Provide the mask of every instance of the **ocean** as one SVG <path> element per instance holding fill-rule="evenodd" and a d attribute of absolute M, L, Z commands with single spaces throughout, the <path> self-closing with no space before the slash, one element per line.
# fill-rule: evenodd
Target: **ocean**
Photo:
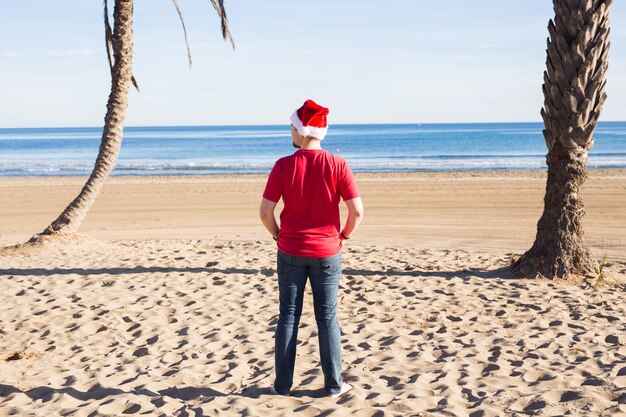
<path fill-rule="evenodd" d="M 545 170 L 546 147 L 541 131 L 544 126 L 540 123 L 490 123 L 486 124 L 410 124 L 332 125 L 322 145 L 325 149 L 346 159 L 355 172 L 404 172 L 427 171 L 502 170 Z M 126 127 L 119 160 L 111 175 L 167 175 L 268 173 L 276 159 L 296 151 L 291 145 L 290 126 L 286 124 L 277 126 Z M 85 176 L 91 172 L 99 147 L 101 128 L 21 128 L 17 129 L 0 129 L 0 177 Z M 601 122 L 595 132 L 595 147 L 590 153 L 588 163 L 589 169 L 626 168 L 626 122 Z"/>

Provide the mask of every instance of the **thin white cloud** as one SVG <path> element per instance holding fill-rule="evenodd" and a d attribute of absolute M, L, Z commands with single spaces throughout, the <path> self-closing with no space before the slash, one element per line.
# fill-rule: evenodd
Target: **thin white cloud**
<path fill-rule="evenodd" d="M 84 48 L 80 49 L 75 49 L 53 50 L 45 51 L 45 55 L 59 57 L 87 57 L 102 53 L 102 49 L 88 48 Z"/>
<path fill-rule="evenodd" d="M 0 53 L 0 57 L 5 58 L 17 58 L 25 56 L 29 55 L 28 54 L 23 52 L 19 52 L 9 51 L 10 52 L 6 52 Z"/>
<path fill-rule="evenodd" d="M 485 44 L 481 44 L 474 46 L 474 49 L 483 50 L 498 48 L 502 45 L 498 43 L 487 43 Z"/>

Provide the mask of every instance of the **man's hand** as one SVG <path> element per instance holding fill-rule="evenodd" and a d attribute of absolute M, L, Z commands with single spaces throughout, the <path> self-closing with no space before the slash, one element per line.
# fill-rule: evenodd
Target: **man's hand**
<path fill-rule="evenodd" d="M 260 218 L 263 224 L 275 240 L 278 238 L 279 230 L 278 224 L 277 224 L 274 213 L 277 203 L 267 199 L 263 198 L 262 199 L 259 211 Z"/>
<path fill-rule="evenodd" d="M 364 214 L 364 210 L 362 200 L 360 196 L 345 202 L 347 206 L 348 210 L 348 216 L 344 227 L 342 233 L 342 239 L 349 239 L 354 231 L 358 228 Z"/>

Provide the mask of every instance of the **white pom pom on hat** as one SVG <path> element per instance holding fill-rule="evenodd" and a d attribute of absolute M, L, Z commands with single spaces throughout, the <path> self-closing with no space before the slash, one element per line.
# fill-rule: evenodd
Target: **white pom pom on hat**
<path fill-rule="evenodd" d="M 327 116 L 329 113 L 329 109 L 319 105 L 312 100 L 307 99 L 301 107 L 294 112 L 291 117 L 291 122 L 301 136 L 313 137 L 322 141 L 326 135 L 328 129 Z"/>

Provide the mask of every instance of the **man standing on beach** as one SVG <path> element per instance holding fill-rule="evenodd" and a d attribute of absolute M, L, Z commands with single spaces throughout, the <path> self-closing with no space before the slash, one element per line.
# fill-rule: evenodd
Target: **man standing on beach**
<path fill-rule="evenodd" d="M 308 278 L 311 282 L 315 316 L 318 328 L 318 340 L 326 394 L 332 397 L 339 397 L 353 388 L 341 378 L 341 335 L 336 313 L 338 289 L 342 267 L 341 249 L 345 240 L 349 239 L 359 225 L 363 215 L 363 205 L 352 171 L 345 160 L 322 149 L 320 145 L 328 130 L 327 117 L 329 110 L 317 104 L 310 99 L 291 116 L 291 134 L 294 147 L 300 149 L 293 154 L 278 160 L 269 175 L 260 208 L 260 217 L 265 227 L 278 243 L 277 266 L 279 290 L 279 316 L 275 337 L 275 364 L 276 378 L 271 389 L 275 394 L 288 395 L 292 385 L 295 362 L 298 327 L 302 310 L 304 290 Z M 341 230 L 339 206 L 341 198 L 348 207 L 348 215 L 345 225 Z M 274 215 L 275 206 L 282 197 L 284 206 L 280 216 L 281 224 L 279 228 Z"/>

